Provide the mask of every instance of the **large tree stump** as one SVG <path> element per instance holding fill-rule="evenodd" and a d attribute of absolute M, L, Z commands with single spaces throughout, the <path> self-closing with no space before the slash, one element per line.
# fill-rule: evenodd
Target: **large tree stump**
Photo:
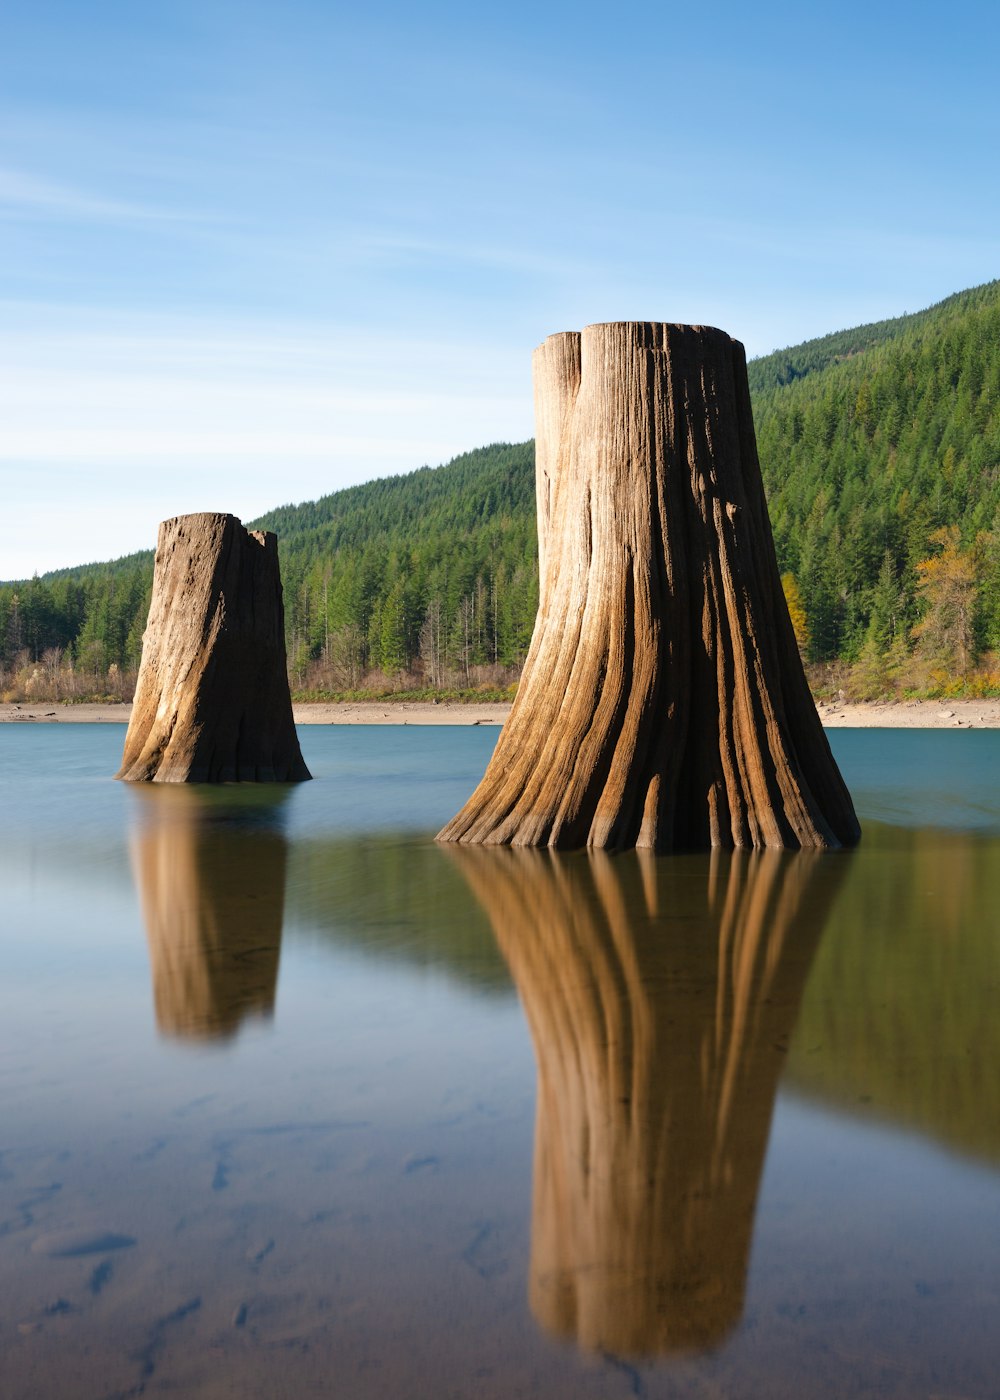
<path fill-rule="evenodd" d="M 614 323 L 549 337 L 534 354 L 540 607 L 517 698 L 481 784 L 438 839 L 458 842 L 563 847 L 835 847 L 856 843 L 860 833 L 850 798 L 832 756 L 807 685 L 780 583 L 756 451 L 743 347 L 719 329 L 667 324 Z"/>
<path fill-rule="evenodd" d="M 309 779 L 294 724 L 287 677 L 282 598 L 276 536 L 268 531 L 247 532 L 235 516 L 203 512 L 166 520 L 159 527 L 152 596 L 134 702 L 118 778 L 130 781 L 179 782 L 289 782 Z"/>
<path fill-rule="evenodd" d="M 591 1350 L 624 1356 L 716 1347 L 741 1318 L 759 1189 L 778 1085 L 814 954 L 846 868 L 844 862 L 776 851 L 724 853 L 659 862 L 647 853 L 616 856 L 454 848 L 453 855 L 489 916 L 521 998 L 538 1062 L 529 1297 L 533 1313 L 546 1329 Z"/>

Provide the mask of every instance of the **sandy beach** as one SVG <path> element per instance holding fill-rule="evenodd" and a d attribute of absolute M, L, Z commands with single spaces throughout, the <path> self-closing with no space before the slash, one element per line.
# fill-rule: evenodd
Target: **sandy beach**
<path fill-rule="evenodd" d="M 395 725 L 415 724 L 426 725 L 502 725 L 510 709 L 508 704 L 429 703 L 364 703 L 314 703 L 293 705 L 295 722 L 300 725 L 316 724 Z M 128 723 L 132 706 L 127 703 L 92 704 L 30 703 L 0 703 L 0 722 L 77 723 Z"/>
<path fill-rule="evenodd" d="M 825 728 L 1000 728 L 1000 700 L 937 700 L 884 703 L 855 703 L 819 702 L 818 709 Z M 503 725 L 510 705 L 494 703 L 472 704 L 441 702 L 359 703 L 300 703 L 293 707 L 297 724 L 414 725 Z M 131 711 L 130 704 L 70 704 L 25 702 L 0 704 L 0 723 L 128 723 Z"/>

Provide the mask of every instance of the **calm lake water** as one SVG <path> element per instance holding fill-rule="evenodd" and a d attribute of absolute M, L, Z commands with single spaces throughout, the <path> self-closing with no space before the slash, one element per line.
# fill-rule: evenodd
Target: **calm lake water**
<path fill-rule="evenodd" d="M 966 1397 L 1000 1392 L 1000 732 L 836 731 L 830 736 L 866 828 L 859 851 L 837 855 L 617 857 L 437 848 L 431 838 L 481 776 L 497 732 L 479 728 L 305 728 L 300 737 L 316 781 L 291 789 L 135 789 L 113 782 L 125 731 L 117 726 L 0 726 L 0 1388 L 4 1400 L 147 1396 L 442 1400 L 587 1397 Z"/>

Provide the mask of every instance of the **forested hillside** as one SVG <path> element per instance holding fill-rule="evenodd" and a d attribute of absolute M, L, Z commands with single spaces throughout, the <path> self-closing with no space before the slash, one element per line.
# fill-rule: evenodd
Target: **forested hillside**
<path fill-rule="evenodd" d="M 759 447 L 779 560 L 804 654 L 857 694 L 879 694 L 895 688 L 1000 687 L 992 653 L 1000 642 L 1000 281 L 958 294 L 923 312 L 841 332 L 751 362 L 749 369 Z M 505 684 L 516 677 L 531 631 L 537 594 L 532 443 L 483 447 L 445 465 L 340 491 L 313 503 L 281 506 L 253 524 L 278 531 L 281 543 L 290 662 L 294 684 L 302 691 L 343 691 L 405 683 L 435 687 Z M 10 694 L 126 693 L 139 655 L 152 566 L 151 552 L 0 586 L 0 689 Z"/>
<path fill-rule="evenodd" d="M 370 483 L 301 507 L 284 507 L 255 522 L 280 534 L 290 666 L 297 683 L 336 689 L 356 688 L 365 674 L 375 669 L 389 677 L 418 667 L 426 685 L 471 684 L 475 668 L 489 667 L 514 674 L 524 659 L 537 605 L 533 444 L 496 445 L 461 456 L 444 467 Z"/>
<path fill-rule="evenodd" d="M 382 688 L 415 669 L 426 686 L 506 685 L 515 679 L 531 635 L 537 601 L 533 442 L 513 446 L 499 444 L 466 453 L 444 466 L 371 482 L 301 505 L 280 507 L 248 525 L 277 531 L 280 541 L 290 671 L 298 689 L 350 690 L 366 682 Z M 107 563 L 83 566 L 0 587 L 0 691 L 39 696 L 81 693 L 126 694 L 138 663 L 152 577 L 151 551 Z"/>
<path fill-rule="evenodd" d="M 843 658 L 883 671 L 902 664 L 912 646 L 929 671 L 967 672 L 977 657 L 1000 644 L 1000 282 L 955 296 L 919 315 L 830 337 L 753 363 L 751 381 L 759 446 L 779 560 L 795 580 L 805 610 L 812 660 Z"/>

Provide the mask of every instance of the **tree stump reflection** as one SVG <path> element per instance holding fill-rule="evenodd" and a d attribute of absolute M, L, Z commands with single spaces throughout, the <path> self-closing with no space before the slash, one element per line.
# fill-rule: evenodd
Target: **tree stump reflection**
<path fill-rule="evenodd" d="M 252 798 L 243 790 L 231 796 L 190 787 L 135 788 L 142 812 L 131 840 L 131 859 L 147 932 L 157 1024 L 163 1035 L 200 1039 L 231 1038 L 248 1016 L 269 1017 L 273 1012 L 280 951 L 286 870 L 286 841 L 279 824 L 283 794 L 256 789 Z"/>
<path fill-rule="evenodd" d="M 487 911 L 519 991 L 532 1035 L 538 1072 L 530 1284 L 530 1306 L 543 1327 L 588 1349 L 635 1355 L 711 1347 L 721 1341 L 741 1317 L 756 1203 L 775 1097 L 808 971 L 843 867 L 843 859 L 772 851 L 661 859 L 642 853 L 614 856 L 453 847 L 472 888 Z"/>

